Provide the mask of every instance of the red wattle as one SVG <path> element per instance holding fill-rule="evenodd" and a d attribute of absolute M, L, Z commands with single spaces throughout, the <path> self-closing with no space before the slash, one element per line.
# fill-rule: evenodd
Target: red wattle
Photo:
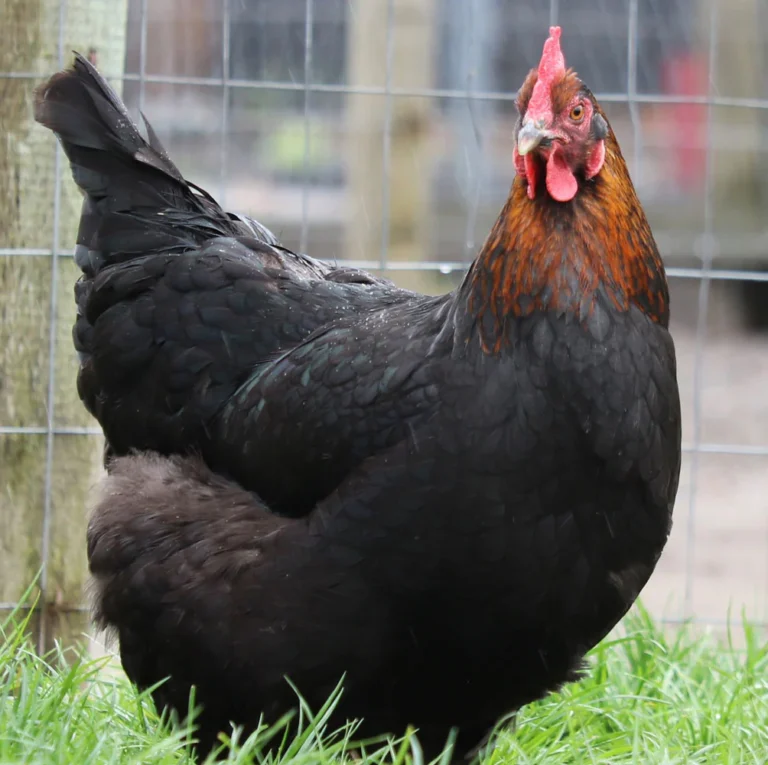
<path fill-rule="evenodd" d="M 516 146 L 513 151 L 513 159 L 516 173 L 527 182 L 527 195 L 532 200 L 535 196 L 537 179 L 538 175 L 536 166 L 532 153 L 521 157 Z"/>
<path fill-rule="evenodd" d="M 555 147 L 551 152 L 547 160 L 546 179 L 547 191 L 554 200 L 561 202 L 567 202 L 573 199 L 578 190 L 578 182 L 565 160 L 559 147 Z"/>
<path fill-rule="evenodd" d="M 530 199 L 534 199 L 536 194 L 536 187 L 538 180 L 538 168 L 533 153 L 529 153 L 524 158 L 525 162 L 526 174 L 528 181 L 528 196 Z"/>
<path fill-rule="evenodd" d="M 604 140 L 600 140 L 594 147 L 587 158 L 585 168 L 585 177 L 589 180 L 599 173 L 604 163 L 605 157 L 605 144 Z"/>
<path fill-rule="evenodd" d="M 526 177 L 525 163 L 524 158 L 520 155 L 516 145 L 513 150 L 513 160 L 515 169 L 517 174 L 524 178 Z"/>

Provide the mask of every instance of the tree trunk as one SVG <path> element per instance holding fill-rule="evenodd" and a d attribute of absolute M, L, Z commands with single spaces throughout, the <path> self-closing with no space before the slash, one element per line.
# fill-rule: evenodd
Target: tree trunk
<path fill-rule="evenodd" d="M 87 625 L 87 614 L 82 610 L 85 576 L 85 531 L 87 498 L 100 469 L 102 436 L 58 433 L 49 438 L 48 431 L 98 427 L 79 401 L 75 385 L 77 362 L 70 335 L 74 314 L 72 291 L 78 272 L 71 257 L 51 255 L 51 251 L 73 249 L 81 202 L 63 153 L 57 161 L 54 136 L 33 122 L 32 94 L 40 80 L 70 62 L 72 49 L 91 55 L 106 76 L 122 74 L 125 52 L 126 0 L 0 0 L 1 35 L 0 54 L 0 249 L 29 249 L 29 254 L 0 254 L 0 427 L 32 431 L 0 433 L 0 603 L 17 603 L 39 570 L 45 565 L 40 613 L 35 623 L 40 647 L 49 647 L 54 637 L 68 643 L 79 639 Z M 10 72 L 32 74 L 28 77 L 2 77 Z M 58 232 L 54 231 L 58 194 Z M 57 163 L 62 187 L 57 190 Z"/>

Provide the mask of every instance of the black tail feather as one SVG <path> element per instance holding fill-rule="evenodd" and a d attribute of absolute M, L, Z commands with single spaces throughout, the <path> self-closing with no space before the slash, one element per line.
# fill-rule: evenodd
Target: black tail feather
<path fill-rule="evenodd" d="M 158 171 L 182 186 L 187 185 L 183 177 L 168 155 L 154 130 L 145 118 L 149 142 L 143 138 L 118 95 L 86 58 L 75 52 L 75 62 L 71 69 L 55 74 L 37 90 L 35 102 L 35 119 L 58 135 L 69 160 L 77 164 L 88 157 L 87 150 L 109 153 L 117 157 L 142 163 Z M 85 167 L 95 163 L 85 161 Z M 90 191 L 86 186 L 81 185 L 84 191 Z"/>
<path fill-rule="evenodd" d="M 144 138 L 119 97 L 87 59 L 76 52 L 74 66 L 53 76 L 36 90 L 35 119 L 57 135 L 70 162 L 74 180 L 85 195 L 76 251 L 76 262 L 87 275 L 92 276 L 105 265 L 155 251 L 173 252 L 191 248 L 212 237 L 251 233 L 240 221 L 224 212 L 210 195 L 186 181 L 168 155 L 154 130 L 144 117 L 148 139 Z"/>

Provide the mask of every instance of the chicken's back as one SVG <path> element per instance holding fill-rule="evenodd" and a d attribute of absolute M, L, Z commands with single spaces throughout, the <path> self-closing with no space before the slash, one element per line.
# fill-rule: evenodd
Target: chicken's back
<path fill-rule="evenodd" d="M 363 312 L 417 297 L 386 280 L 346 266 L 331 266 L 282 247 L 270 230 L 248 217 L 226 212 L 203 190 L 183 178 L 147 121 L 147 139 L 142 136 L 119 98 L 88 60 L 77 54 L 73 68 L 53 76 L 36 92 L 35 119 L 57 135 L 69 160 L 74 179 L 85 196 L 74 257 L 83 274 L 74 289 L 78 311 L 73 333 L 81 363 L 77 386 L 83 402 L 104 428 L 110 456 L 150 448 L 166 454 L 206 451 L 216 457 L 211 419 L 254 369 L 294 345 L 322 325 L 353 312 Z"/>
<path fill-rule="evenodd" d="M 124 454 L 137 449 L 148 449 L 167 454 L 201 452 L 215 465 L 222 466 L 220 433 L 214 421 L 218 413 L 257 370 L 325 324 L 350 314 L 362 314 L 417 297 L 383 282 L 362 283 L 340 279 L 305 277 L 283 266 L 267 246 L 242 236 L 210 240 L 192 251 L 176 254 L 154 253 L 102 268 L 95 277 L 77 282 L 82 313 L 75 323 L 75 344 L 82 357 L 77 389 L 88 410 L 98 419 L 111 446 L 111 454 Z"/>

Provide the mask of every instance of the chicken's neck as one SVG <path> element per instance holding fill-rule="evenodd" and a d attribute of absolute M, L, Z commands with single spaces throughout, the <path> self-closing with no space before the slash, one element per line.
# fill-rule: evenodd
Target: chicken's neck
<path fill-rule="evenodd" d="M 668 289 L 663 265 L 647 221 L 616 143 L 610 140 L 603 169 L 593 182 L 584 183 L 573 202 L 562 204 L 549 199 L 544 190 L 533 200 L 529 200 L 523 180 L 516 177 L 509 197 L 482 249 L 459 290 L 458 297 L 467 313 L 470 332 L 476 332 L 482 348 L 491 354 L 503 348 L 507 321 L 541 311 L 569 314 L 580 321 L 586 320 L 599 293 L 609 299 L 617 311 L 628 311 L 633 304 L 660 325 L 668 326 Z"/>

